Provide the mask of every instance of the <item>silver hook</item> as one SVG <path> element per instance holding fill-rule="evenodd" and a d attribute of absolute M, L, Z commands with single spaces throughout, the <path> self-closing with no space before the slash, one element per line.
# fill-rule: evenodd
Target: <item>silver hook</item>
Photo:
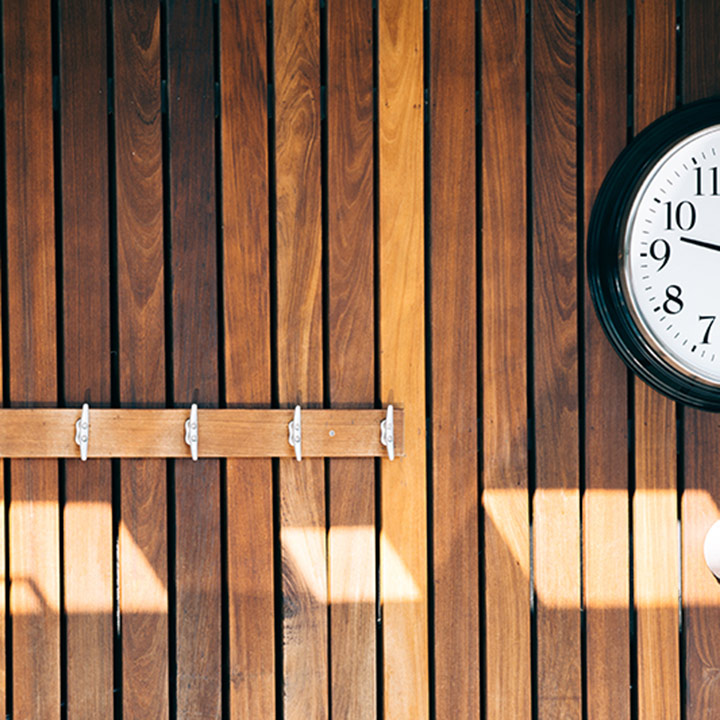
<path fill-rule="evenodd" d="M 387 447 L 389 461 L 393 461 L 395 456 L 394 447 L 394 431 L 393 404 L 387 405 L 386 420 L 381 421 L 381 444 Z"/>
<path fill-rule="evenodd" d="M 193 403 L 191 406 L 191 411 L 190 418 L 185 423 L 185 441 L 190 447 L 193 461 L 198 461 L 198 423 L 197 404 Z"/>
<path fill-rule="evenodd" d="M 289 444 L 295 448 L 295 455 L 298 462 L 302 460 L 302 439 L 301 416 L 301 406 L 296 404 L 294 412 L 293 420 L 290 421 L 288 426 L 289 432 Z"/>
<path fill-rule="evenodd" d="M 76 430 L 75 439 L 76 444 L 80 447 L 81 459 L 82 461 L 86 461 L 88 456 L 89 434 L 89 403 L 84 403 L 82 407 L 82 413 L 75 425 Z"/>

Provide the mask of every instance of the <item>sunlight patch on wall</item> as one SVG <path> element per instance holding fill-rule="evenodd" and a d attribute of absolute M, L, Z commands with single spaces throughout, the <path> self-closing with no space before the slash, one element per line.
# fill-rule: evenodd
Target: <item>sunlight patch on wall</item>
<path fill-rule="evenodd" d="M 375 602 L 374 572 L 374 556 L 370 565 L 368 561 L 368 548 L 374 548 L 375 528 L 371 526 L 338 526 L 331 529 L 331 547 L 338 558 L 335 562 L 347 561 L 348 574 L 344 578 L 341 570 L 330 578 L 332 602 Z M 317 602 L 325 603 L 327 596 L 326 575 L 318 570 L 320 552 L 324 553 L 326 532 L 322 527 L 283 528 L 281 532 L 283 551 Z M 385 566 L 384 576 L 387 585 L 382 589 L 384 602 L 414 602 L 421 599 L 421 593 L 415 581 L 395 549 L 381 532 L 380 543 L 380 555 Z"/>

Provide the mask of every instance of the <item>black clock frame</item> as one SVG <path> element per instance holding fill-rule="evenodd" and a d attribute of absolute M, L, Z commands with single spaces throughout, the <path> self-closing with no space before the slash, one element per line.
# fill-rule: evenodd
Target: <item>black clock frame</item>
<path fill-rule="evenodd" d="M 661 117 L 638 134 L 619 155 L 606 176 L 594 203 L 589 224 L 586 255 L 588 280 L 591 297 L 602 326 L 612 345 L 632 371 L 652 387 L 674 400 L 705 410 L 720 411 L 720 385 L 716 386 L 684 374 L 668 363 L 650 346 L 633 318 L 622 290 L 621 275 L 622 249 L 628 217 L 637 191 L 656 163 L 671 147 L 704 128 L 720 124 L 720 96 L 686 105 Z"/>

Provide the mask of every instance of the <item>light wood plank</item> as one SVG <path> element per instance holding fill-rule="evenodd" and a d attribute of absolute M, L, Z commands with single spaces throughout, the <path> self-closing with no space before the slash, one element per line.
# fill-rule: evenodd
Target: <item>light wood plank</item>
<path fill-rule="evenodd" d="M 684 426 L 684 489 L 682 499 L 682 572 L 684 644 L 686 695 L 685 717 L 689 720 L 695 720 L 720 714 L 720 685 L 716 668 L 720 662 L 720 593 L 716 582 L 704 562 L 703 551 L 704 537 L 711 524 L 720 518 L 717 503 L 720 498 L 720 484 L 717 471 L 720 461 L 718 446 L 720 428 L 717 414 L 686 409 Z M 689 102 L 720 93 L 720 74 L 717 67 L 720 54 L 720 5 L 704 0 L 687 0 L 683 6 L 682 28 L 683 32 L 682 49 L 683 102 Z"/>
<path fill-rule="evenodd" d="M 51 41 L 51 5 L 37 0 L 14 0 L 3 4 L 4 51 L 7 232 L 7 267 L 9 387 L 9 401 L 16 406 L 52 406 L 57 402 L 55 253 Z M 12 620 L 13 715 L 47 720 L 60 717 L 60 580 L 58 466 L 55 461 L 18 461 L 11 464 L 11 505 L 9 510 L 10 610 Z"/>
<path fill-rule="evenodd" d="M 192 451 L 185 441 L 184 425 L 190 414 L 190 409 L 167 409 L 89 409 L 90 429 L 87 457 L 146 458 L 189 458 Z M 199 436 L 198 457 L 295 457 L 295 450 L 288 442 L 288 424 L 293 418 L 294 410 L 198 409 Z M 364 457 L 387 456 L 388 451 L 380 442 L 380 425 L 386 416 L 386 410 L 328 410 L 311 409 L 301 412 L 303 457 Z M 75 441 L 75 424 L 82 414 L 79 409 L 31 410 L 17 409 L 0 409 L 0 424 L 4 431 L 0 441 L 0 457 L 50 457 L 79 458 L 80 450 Z M 404 456 L 404 412 L 398 408 L 394 413 L 396 457 Z"/>
<path fill-rule="evenodd" d="M 284 1 L 274 3 L 276 195 L 277 267 L 277 342 L 278 398 L 280 405 L 318 406 L 323 398 L 322 356 L 322 278 L 320 50 L 319 4 L 312 0 Z M 328 717 L 328 651 L 325 482 L 323 461 L 313 460 L 298 462 L 280 459 L 280 530 L 282 546 L 283 640 L 283 686 L 285 720 Z"/>
<path fill-rule="evenodd" d="M 436 0 L 430 3 L 430 197 L 431 246 L 430 257 L 432 378 L 433 540 L 434 609 L 433 626 L 435 669 L 434 695 L 437 715 L 443 718 L 479 718 L 481 705 L 479 568 L 478 557 L 478 462 L 476 245 L 475 50 L 475 1 L 469 0 L 452 3 Z"/>
<path fill-rule="evenodd" d="M 173 364 L 173 391 L 175 406 L 190 403 L 216 405 L 219 396 L 217 277 L 216 243 L 214 32 L 213 4 L 202 0 L 176 0 L 167 6 L 168 129 L 173 146 L 169 158 Z M 175 462 L 175 613 L 177 714 L 182 717 L 220 718 L 222 710 L 221 561 L 220 463 L 216 460 L 188 461 Z"/>
<path fill-rule="evenodd" d="M 160 7 L 149 0 L 121 0 L 113 4 L 115 98 L 114 103 L 117 206 L 120 402 L 125 407 L 162 407 L 165 403 L 162 147 L 160 69 Z M 121 518 L 124 529 L 119 542 L 120 607 L 122 619 L 123 717 L 130 719 L 169 717 L 167 580 L 167 519 L 165 463 L 158 459 L 121 462 Z M 160 585 L 154 591 L 140 580 L 148 563 Z"/>
<path fill-rule="evenodd" d="M 5 506 L 5 467 L 6 463 L 0 460 L 0 527 L 0 648 L 6 647 L 7 590 L 8 574 L 5 560 L 7 545 L 7 534 Z M 3 297 L 2 279 L 4 274 L 5 257 L 0 257 L 0 408 L 3 408 L 3 360 L 4 356 L 3 349 Z M 0 653 L 0 717 L 6 712 L 7 702 L 7 665 L 5 653 Z"/>
<path fill-rule="evenodd" d="M 676 718 L 680 716 L 678 617 L 679 578 L 677 536 L 676 405 L 635 379 L 635 493 L 633 501 L 634 594 L 637 619 L 638 718 Z M 634 27 L 634 131 L 638 132 L 657 117 L 673 108 L 675 103 L 675 3 L 669 0 L 653 3 L 638 3 L 635 8 Z"/>
<path fill-rule="evenodd" d="M 629 605 L 630 601 L 628 459 L 628 388 L 627 369 L 606 340 L 585 287 L 585 491 L 583 499 L 583 569 L 586 628 L 586 703 L 589 720 L 603 720 L 609 717 L 631 717 L 631 698 Z M 617 30 L 627 22 L 627 3 L 623 0 L 587 5 L 583 16 L 584 50 L 584 95 L 583 124 L 585 229 L 589 223 L 590 209 L 605 174 L 627 141 L 626 113 L 617 111 L 627 105 L 627 37 Z"/>
<path fill-rule="evenodd" d="M 90 401 L 95 405 L 110 405 L 110 335 L 108 155 L 106 13 L 103 5 L 91 2 L 63 2 L 59 6 L 61 34 L 60 63 L 60 109 L 62 164 L 63 311 L 64 400 L 68 405 Z M 112 470 L 110 461 L 95 461 L 88 463 L 70 462 L 65 464 L 64 550 L 64 607 L 67 614 L 67 718 L 112 717 L 113 708 L 113 653 L 114 649 L 113 584 Z"/>
<path fill-rule="evenodd" d="M 410 718 L 425 720 L 429 714 L 429 675 L 427 581 L 427 528 L 425 407 L 423 152 L 423 6 L 421 1 L 383 0 L 378 1 L 379 155 L 380 389 L 382 404 L 393 403 L 406 408 L 406 458 L 401 462 L 382 461 L 380 579 L 383 636 L 384 716 L 387 720 Z M 403 566 L 412 584 L 401 584 L 390 558 L 394 556 Z"/>
<path fill-rule="evenodd" d="M 534 564 L 537 622 L 538 715 L 542 718 L 580 718 L 582 714 L 582 669 L 580 623 L 580 540 L 577 277 L 576 67 L 575 6 L 558 0 L 542 0 L 533 4 L 532 47 L 532 81 L 533 325 L 536 486 L 533 502 Z"/>
<path fill-rule="evenodd" d="M 482 133 L 482 329 L 482 419 L 485 615 L 485 711 L 489 719 L 531 716 L 530 553 L 528 480 L 527 377 L 527 258 L 526 161 L 525 3 L 498 1 L 481 3 Z"/>
<path fill-rule="evenodd" d="M 329 398 L 333 407 L 360 407 L 374 402 L 373 161 L 373 62 L 371 5 L 363 0 L 329 3 L 327 11 L 328 213 L 328 306 Z M 331 706 L 334 717 L 368 720 L 376 716 L 376 610 L 375 469 L 372 460 L 332 460 L 329 467 L 329 490 L 328 579 L 330 611 Z"/>
<path fill-rule="evenodd" d="M 267 75 L 267 4 L 262 0 L 220 4 L 221 115 L 223 226 L 223 287 L 224 297 L 226 400 L 228 406 L 268 407 L 271 400 L 270 352 L 270 324 Z M 230 703 L 231 718 L 275 717 L 275 652 L 273 542 L 272 470 L 269 460 L 227 461 L 227 529 Z"/>

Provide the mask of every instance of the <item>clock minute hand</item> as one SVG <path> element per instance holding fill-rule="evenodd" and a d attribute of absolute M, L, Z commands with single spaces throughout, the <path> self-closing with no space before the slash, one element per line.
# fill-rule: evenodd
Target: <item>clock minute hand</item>
<path fill-rule="evenodd" d="M 712 243 L 705 241 L 697 239 L 681 236 L 680 239 L 683 243 L 684 242 L 720 252 L 720 244 Z"/>

